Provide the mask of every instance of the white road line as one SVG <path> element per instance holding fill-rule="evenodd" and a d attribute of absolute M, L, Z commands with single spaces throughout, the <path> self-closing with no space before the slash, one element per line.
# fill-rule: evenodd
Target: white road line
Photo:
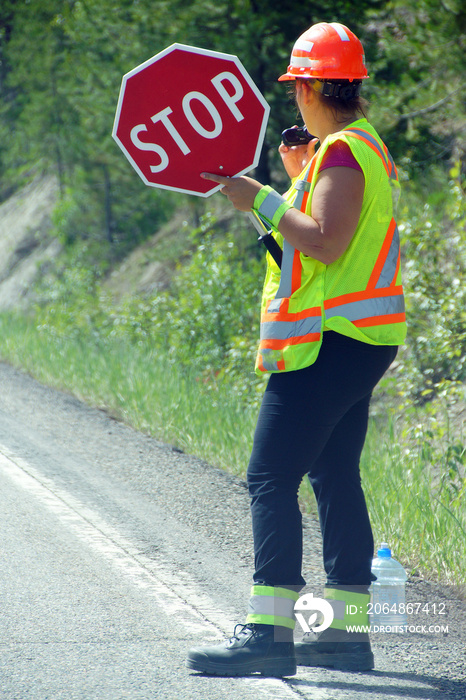
<path fill-rule="evenodd" d="M 135 546 L 93 511 L 41 473 L 24 459 L 16 455 L 0 442 L 0 468 L 11 481 L 34 497 L 79 539 L 108 561 L 133 584 L 154 598 L 165 614 L 175 616 L 183 622 L 184 629 L 191 634 L 217 639 L 222 636 L 231 634 L 234 626 L 234 612 L 230 611 L 230 618 L 215 606 L 208 596 L 196 590 L 196 586 L 186 573 L 178 570 L 174 573 L 161 563 L 140 554 Z M 258 677 L 241 679 L 247 684 L 254 683 L 255 690 L 263 696 L 279 700 L 297 697 L 297 693 L 283 681 Z"/>

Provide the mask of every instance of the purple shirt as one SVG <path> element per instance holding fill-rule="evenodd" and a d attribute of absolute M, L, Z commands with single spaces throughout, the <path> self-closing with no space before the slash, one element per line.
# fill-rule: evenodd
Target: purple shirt
<path fill-rule="evenodd" d="M 320 172 L 325 169 L 332 167 L 340 166 L 352 168 L 362 172 L 362 169 L 352 152 L 349 146 L 344 141 L 335 141 L 327 150 L 319 169 Z"/>

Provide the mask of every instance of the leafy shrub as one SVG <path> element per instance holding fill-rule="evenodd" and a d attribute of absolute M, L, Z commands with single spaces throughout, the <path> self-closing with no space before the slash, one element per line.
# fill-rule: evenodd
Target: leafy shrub
<path fill-rule="evenodd" d="M 201 217 L 201 226 L 190 233 L 194 251 L 188 261 L 179 265 L 169 289 L 145 298 L 132 299 L 119 308 L 109 308 L 103 319 L 103 331 L 113 336 L 129 337 L 135 342 L 156 348 L 174 364 L 198 373 L 200 381 L 212 387 L 221 382 L 230 382 L 234 391 L 242 394 L 246 404 L 257 403 L 262 383 L 254 374 L 254 361 L 259 329 L 259 309 L 264 270 L 263 255 L 238 243 L 233 232 L 219 234 L 214 217 L 209 213 Z"/>
<path fill-rule="evenodd" d="M 424 403 L 437 394 L 466 380 L 466 204 L 460 180 L 458 167 L 451 170 L 451 178 L 447 183 L 440 177 L 429 184 L 429 193 L 414 193 L 412 187 L 407 188 L 406 198 L 407 202 L 398 219 L 404 259 L 404 281 L 406 292 L 408 327 L 407 350 L 400 354 L 396 381 L 398 393 L 405 398 Z"/>

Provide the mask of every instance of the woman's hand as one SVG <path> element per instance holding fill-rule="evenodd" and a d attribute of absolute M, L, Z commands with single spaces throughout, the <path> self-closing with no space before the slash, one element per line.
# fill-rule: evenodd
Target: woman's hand
<path fill-rule="evenodd" d="M 282 143 L 278 148 L 284 167 L 291 180 L 299 175 L 315 154 L 315 147 L 318 142 L 318 138 L 313 138 L 307 145 L 291 146 L 292 147 L 286 146 Z"/>
<path fill-rule="evenodd" d="M 220 192 L 228 198 L 235 208 L 241 211 L 249 211 L 252 207 L 257 194 L 263 185 L 254 179 L 244 176 L 231 178 L 214 174 L 205 173 L 201 173 L 201 177 L 222 184 L 223 186 Z"/>

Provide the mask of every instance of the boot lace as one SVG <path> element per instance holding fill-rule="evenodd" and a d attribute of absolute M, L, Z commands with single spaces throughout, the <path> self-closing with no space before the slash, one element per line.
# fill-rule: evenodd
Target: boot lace
<path fill-rule="evenodd" d="M 250 623 L 242 624 L 235 624 L 233 636 L 232 635 L 231 640 L 235 639 L 240 640 L 240 635 L 248 633 L 246 631 L 252 631 L 252 636 L 256 636 L 257 632 L 255 625 Z M 240 628 L 238 632 L 236 631 Z"/>

